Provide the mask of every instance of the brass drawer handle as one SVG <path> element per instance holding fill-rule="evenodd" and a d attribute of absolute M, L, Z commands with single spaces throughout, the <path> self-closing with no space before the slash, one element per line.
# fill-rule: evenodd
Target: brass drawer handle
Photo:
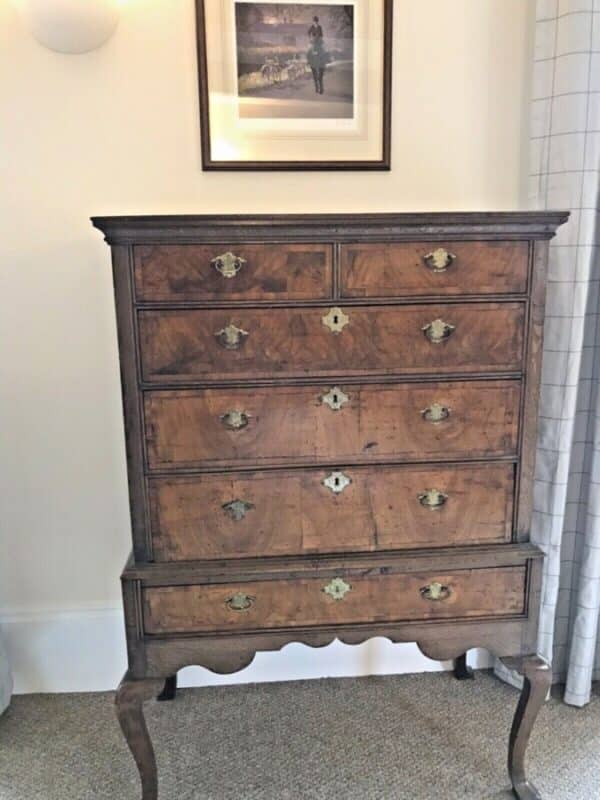
<path fill-rule="evenodd" d="M 340 601 L 344 599 L 347 594 L 352 590 L 352 586 L 341 578 L 337 577 L 330 581 L 323 589 L 323 592 L 330 596 L 335 601 Z"/>
<path fill-rule="evenodd" d="M 247 512 L 255 507 L 252 503 L 242 500 L 236 499 L 222 505 L 222 509 L 229 515 L 232 520 L 237 521 L 241 521 L 246 516 Z"/>
<path fill-rule="evenodd" d="M 449 598 L 451 594 L 451 588 L 438 582 L 432 582 L 431 584 L 420 588 L 420 593 L 423 598 L 430 601 L 435 602 L 443 601 Z"/>
<path fill-rule="evenodd" d="M 322 403 L 327 405 L 334 411 L 340 410 L 345 404 L 349 402 L 349 396 L 344 393 L 339 387 L 334 387 L 327 393 L 321 396 Z"/>
<path fill-rule="evenodd" d="M 250 609 L 255 602 L 256 598 L 243 593 L 236 593 L 225 601 L 230 610 L 238 612 L 242 612 Z"/>
<path fill-rule="evenodd" d="M 339 334 L 350 321 L 349 317 L 344 312 L 340 307 L 333 307 L 322 319 L 323 324 L 331 330 L 335 334 Z"/>
<path fill-rule="evenodd" d="M 441 343 L 449 338 L 457 327 L 440 319 L 437 319 L 422 327 L 424 334 L 429 341 L 435 344 Z"/>
<path fill-rule="evenodd" d="M 338 471 L 334 471 L 326 478 L 322 482 L 323 485 L 329 489 L 335 494 L 339 494 L 343 492 L 347 486 L 348 486 L 352 483 L 351 479 L 342 472 Z"/>
<path fill-rule="evenodd" d="M 246 262 L 246 260 L 229 251 L 214 258 L 210 262 L 221 275 L 228 279 L 234 278 Z"/>
<path fill-rule="evenodd" d="M 440 247 L 424 256 L 423 260 L 426 266 L 435 273 L 445 272 L 452 264 L 456 258 L 456 255 Z"/>
<path fill-rule="evenodd" d="M 231 350 L 235 350 L 239 349 L 248 335 L 248 332 L 238 327 L 231 323 L 221 330 L 214 333 L 214 335 L 218 342 L 224 349 Z"/>
<path fill-rule="evenodd" d="M 425 492 L 418 495 L 419 502 L 423 507 L 435 510 L 442 508 L 448 500 L 448 495 L 441 492 L 436 489 L 427 489 Z"/>
<path fill-rule="evenodd" d="M 422 416 L 426 421 L 434 423 L 439 423 L 447 419 L 450 415 L 451 409 L 439 403 L 435 402 L 421 412 Z"/>
<path fill-rule="evenodd" d="M 220 420 L 224 426 L 232 430 L 239 430 L 245 428 L 249 423 L 250 415 L 243 411 L 236 410 L 232 410 L 220 416 Z"/>

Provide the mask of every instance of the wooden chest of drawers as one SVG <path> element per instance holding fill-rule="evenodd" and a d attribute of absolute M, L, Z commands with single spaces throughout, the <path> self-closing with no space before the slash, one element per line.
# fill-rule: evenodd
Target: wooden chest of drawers
<path fill-rule="evenodd" d="M 225 673 L 245 667 L 259 650 L 276 650 L 292 640 L 320 646 L 337 638 L 353 644 L 379 634 L 396 641 L 414 641 L 432 659 L 457 659 L 457 674 L 464 674 L 466 650 L 484 646 L 524 672 L 525 687 L 511 733 L 509 765 L 515 794 L 523 800 L 540 797 L 524 775 L 524 755 L 531 728 L 550 682 L 549 666 L 535 655 L 542 560 L 529 535 L 548 239 L 567 215 L 557 212 L 332 216 L 95 218 L 112 247 L 123 391 L 134 551 L 122 577 L 130 668 L 116 696 L 120 721 L 141 772 L 144 800 L 157 798 L 156 764 L 142 714 L 142 703 L 165 686 L 162 699 L 174 696 L 176 671 L 192 663 Z"/>

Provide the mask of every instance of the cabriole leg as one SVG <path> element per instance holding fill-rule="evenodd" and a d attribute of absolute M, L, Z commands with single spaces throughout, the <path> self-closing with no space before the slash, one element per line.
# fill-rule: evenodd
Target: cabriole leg
<path fill-rule="evenodd" d="M 467 654 L 465 653 L 454 660 L 454 675 L 457 680 L 470 680 L 474 679 L 474 673 L 472 669 L 467 666 Z"/>
<path fill-rule="evenodd" d="M 168 677 L 165 682 L 162 692 L 158 695 L 157 700 L 160 702 L 171 701 L 175 699 L 177 690 L 177 675 L 175 675 Z"/>
<path fill-rule="evenodd" d="M 129 748 L 135 760 L 139 771 L 142 787 L 142 800 L 158 800 L 158 787 L 156 763 L 152 743 L 147 728 L 143 712 L 143 702 L 156 697 L 163 687 L 163 681 L 154 679 L 132 679 L 127 672 L 116 693 L 116 710 L 118 719 Z"/>
<path fill-rule="evenodd" d="M 524 684 L 515 715 L 510 735 L 508 761 L 508 767 L 515 796 L 520 800 L 541 800 L 541 796 L 535 787 L 527 780 L 525 768 L 525 755 L 535 721 L 551 687 L 552 672 L 549 664 L 538 655 L 513 658 L 502 659 L 508 668 L 520 672 L 524 677 Z"/>

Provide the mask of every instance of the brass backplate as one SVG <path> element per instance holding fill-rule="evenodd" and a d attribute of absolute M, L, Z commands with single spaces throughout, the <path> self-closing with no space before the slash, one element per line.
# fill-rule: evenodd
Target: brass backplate
<path fill-rule="evenodd" d="M 438 509 L 444 506 L 449 496 L 434 488 L 431 489 L 426 489 L 423 493 L 418 496 L 421 505 L 432 510 Z"/>
<path fill-rule="evenodd" d="M 236 410 L 232 410 L 220 416 L 221 422 L 228 428 L 234 430 L 239 430 L 245 428 L 249 423 L 250 415 L 243 411 Z"/>
<path fill-rule="evenodd" d="M 434 320 L 430 323 L 422 327 L 422 330 L 429 341 L 435 344 L 441 343 L 448 339 L 455 330 L 455 326 L 438 318 Z"/>
<path fill-rule="evenodd" d="M 436 402 L 435 402 L 421 412 L 423 418 L 429 422 L 438 423 L 447 419 L 450 415 L 450 408 Z"/>
<path fill-rule="evenodd" d="M 236 593 L 225 601 L 227 606 L 232 610 L 239 612 L 248 610 L 254 603 L 256 598 L 255 598 L 243 593 Z"/>
<path fill-rule="evenodd" d="M 248 511 L 254 508 L 253 504 L 249 502 L 237 499 L 234 500 L 222 505 L 223 510 L 235 521 L 241 521 L 246 515 Z"/>
<path fill-rule="evenodd" d="M 211 263 L 222 276 L 228 279 L 234 278 L 246 262 L 246 260 L 229 251 L 212 259 Z"/>
<path fill-rule="evenodd" d="M 245 339 L 249 335 L 248 332 L 231 323 L 221 330 L 217 331 L 214 335 L 220 345 L 227 350 L 238 350 Z"/>
<path fill-rule="evenodd" d="M 432 583 L 421 588 L 420 592 L 423 598 L 435 602 L 446 600 L 450 596 L 451 592 L 450 588 L 438 582 L 432 582 Z"/>
<path fill-rule="evenodd" d="M 451 253 L 444 248 L 440 247 L 424 256 L 423 259 L 426 265 L 434 272 L 445 272 L 452 263 L 456 259 L 456 255 Z"/>

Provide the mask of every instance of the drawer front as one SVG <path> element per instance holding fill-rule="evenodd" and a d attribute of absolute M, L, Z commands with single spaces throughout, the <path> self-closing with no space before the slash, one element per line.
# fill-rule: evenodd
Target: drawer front
<path fill-rule="evenodd" d="M 136 297 L 141 301 L 179 301 L 186 302 L 218 300 L 300 300 L 326 298 L 332 295 L 332 244 L 197 244 L 193 245 L 149 245 L 136 247 L 134 257 Z"/>
<path fill-rule="evenodd" d="M 312 463 L 366 463 L 379 460 L 402 461 L 460 460 L 516 454 L 520 382 L 506 380 L 456 383 L 258 387 L 254 388 L 147 392 L 144 399 L 147 439 L 147 456 L 150 469 L 170 469 L 221 466 L 252 466 Z"/>
<path fill-rule="evenodd" d="M 431 242 L 347 244 L 341 246 L 341 276 L 342 296 L 347 298 L 405 296 L 524 293 L 527 289 L 528 261 L 528 242 L 500 242 L 472 241 L 468 242 Z"/>
<path fill-rule="evenodd" d="M 476 618 L 522 615 L 525 609 L 526 566 L 457 570 L 449 574 L 409 573 L 279 580 L 268 580 L 227 584 L 145 588 L 144 593 L 144 626 L 146 634 L 161 635 L 246 630 L 308 627 L 347 624 Z"/>
<path fill-rule="evenodd" d="M 152 383 L 203 380 L 266 378 L 304 375 L 319 376 L 383 373 L 417 374 L 432 373 L 513 371 L 520 369 L 523 347 L 525 307 L 524 303 L 475 303 L 338 309 L 339 315 L 327 308 L 145 311 L 139 313 L 140 345 L 144 380 Z M 331 331 L 326 322 L 336 327 L 335 317 L 344 327 L 338 332 Z"/>
<path fill-rule="evenodd" d="M 513 464 L 491 464 L 473 466 L 345 468 L 339 471 L 313 470 L 227 474 L 150 479 L 149 486 L 154 558 L 158 562 L 171 561 L 389 550 L 424 547 L 438 547 L 507 542 L 511 539 L 514 475 Z"/>

